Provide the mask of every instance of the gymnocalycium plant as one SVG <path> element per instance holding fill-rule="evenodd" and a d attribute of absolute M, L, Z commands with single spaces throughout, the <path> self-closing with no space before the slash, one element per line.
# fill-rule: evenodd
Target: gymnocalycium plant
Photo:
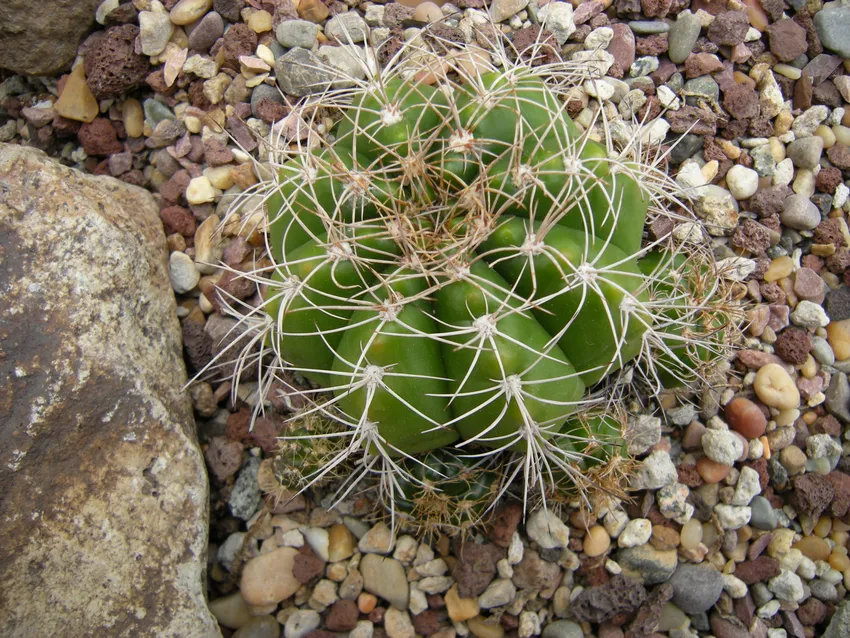
<path fill-rule="evenodd" d="M 522 52 L 503 39 L 462 48 L 426 31 L 405 43 L 382 66 L 378 48 L 359 49 L 360 73 L 305 97 L 296 107 L 310 133 L 287 144 L 277 138 L 270 156 L 277 175 L 259 185 L 267 213 L 264 228 L 270 265 L 247 274 L 264 294 L 261 306 L 231 308 L 255 334 L 240 367 L 258 366 L 261 397 L 282 374 L 309 381 L 299 393 L 310 401 L 283 438 L 277 465 L 283 485 L 299 490 L 335 477 L 342 499 L 365 477 L 376 476 L 378 489 L 392 511 L 453 525 L 473 523 L 516 483 L 522 495 L 549 498 L 564 486 L 621 491 L 626 482 L 628 401 L 697 382 L 728 347 L 728 290 L 718 273 L 701 226 L 688 215 L 681 191 L 665 171 L 664 129 L 651 122 L 613 121 L 609 103 L 592 102 L 574 123 L 567 110 L 581 82 L 596 96 L 607 54 L 586 51 L 583 60 L 564 62 L 544 37 Z M 690 232 L 652 237 L 644 227 L 665 218 L 669 227 L 690 223 Z M 331 128 L 324 119 L 330 112 L 339 115 Z"/>

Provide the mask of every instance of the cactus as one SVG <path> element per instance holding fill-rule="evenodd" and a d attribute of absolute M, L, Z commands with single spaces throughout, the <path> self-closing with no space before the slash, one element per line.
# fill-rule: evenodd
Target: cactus
<path fill-rule="evenodd" d="M 501 42 L 475 54 L 441 47 L 437 56 L 418 38 L 381 69 L 367 48 L 363 79 L 302 102 L 303 112 L 317 114 L 338 106 L 342 117 L 331 131 L 308 137 L 307 142 L 278 149 L 278 178 L 264 182 L 268 251 L 274 266 L 250 274 L 265 291 L 263 305 L 248 312 L 275 362 L 261 371 L 261 382 L 283 372 L 298 374 L 315 386 L 302 392 L 314 401 L 306 413 L 332 419 L 335 431 L 297 432 L 283 445 L 296 463 L 286 468 L 292 488 L 350 471 L 342 493 L 348 494 L 359 477 L 378 475 L 383 493 L 402 511 L 419 514 L 436 502 L 440 521 L 460 525 L 460 517 L 443 509 L 440 494 L 474 503 L 466 520 L 480 518 L 479 498 L 491 503 L 521 475 L 523 495 L 537 488 L 543 496 L 567 482 L 586 489 L 620 487 L 624 476 L 591 468 L 623 455 L 621 422 L 598 410 L 616 413 L 624 391 L 652 394 L 671 384 L 697 382 L 705 365 L 723 355 L 727 342 L 726 291 L 705 245 L 643 238 L 648 218 L 687 219 L 678 187 L 661 168 L 663 157 L 647 129 L 636 125 L 625 145 L 613 139 L 604 108 L 584 131 L 571 120 L 562 96 L 591 72 L 572 62 L 530 66 L 522 60 L 539 60 L 540 42 L 529 56 Z M 497 481 L 487 465 L 497 456 L 505 461 Z M 479 490 L 482 479 L 500 488 Z M 436 75 L 435 87 L 421 80 Z"/>

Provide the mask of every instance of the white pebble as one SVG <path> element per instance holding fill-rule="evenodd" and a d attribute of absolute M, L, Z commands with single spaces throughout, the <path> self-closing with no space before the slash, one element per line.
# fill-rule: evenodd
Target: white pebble
<path fill-rule="evenodd" d="M 213 202 L 220 193 L 212 185 L 206 175 L 193 178 L 190 182 L 186 190 L 186 198 L 189 203 L 195 205 Z"/>
<path fill-rule="evenodd" d="M 638 518 L 630 521 L 618 538 L 618 546 L 622 548 L 636 547 L 644 544 L 649 541 L 652 531 L 652 524 L 648 519 Z"/>
<path fill-rule="evenodd" d="M 726 180 L 729 190 L 737 200 L 742 200 L 747 199 L 756 193 L 759 183 L 759 177 L 757 172 L 751 169 L 741 165 L 735 165 L 727 171 Z"/>
<path fill-rule="evenodd" d="M 200 279 L 200 273 L 195 266 L 194 261 L 187 255 L 182 252 L 176 251 L 171 253 L 169 260 L 169 274 L 172 287 L 176 293 L 183 294 L 188 292 L 195 288 Z"/>

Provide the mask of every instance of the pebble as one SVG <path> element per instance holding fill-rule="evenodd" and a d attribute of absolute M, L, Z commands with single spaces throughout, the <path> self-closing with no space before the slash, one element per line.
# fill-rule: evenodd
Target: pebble
<path fill-rule="evenodd" d="M 798 168 L 813 169 L 819 165 L 824 146 L 824 141 L 822 137 L 816 136 L 811 136 L 793 141 L 787 146 L 786 151 L 788 156 Z"/>
<path fill-rule="evenodd" d="M 741 468 L 738 480 L 731 503 L 732 505 L 743 506 L 749 505 L 753 497 L 761 493 L 760 481 L 758 473 L 750 467 L 745 466 Z"/>
<path fill-rule="evenodd" d="M 387 554 L 392 551 L 394 544 L 393 536 L 388 526 L 384 522 L 379 522 L 367 531 L 360 539 L 358 543 L 358 547 L 361 552 L 365 554 L 369 554 L 373 553 L 380 554 Z"/>
<path fill-rule="evenodd" d="M 750 501 L 751 515 L 750 525 L 757 529 L 770 531 L 776 529 L 778 522 L 776 514 L 770 502 L 765 498 L 760 496 L 756 496 Z"/>
<path fill-rule="evenodd" d="M 720 503 L 715 506 L 714 510 L 719 523 L 723 529 L 730 530 L 735 530 L 739 529 L 750 522 L 751 516 L 751 507 L 736 506 Z"/>
<path fill-rule="evenodd" d="M 207 177 L 202 175 L 198 177 L 192 178 L 186 190 L 186 198 L 189 204 L 195 205 L 213 202 L 220 193 L 211 183 Z"/>
<path fill-rule="evenodd" d="M 259 34 L 271 31 L 273 22 L 271 14 L 264 10 L 259 10 L 251 13 L 246 21 L 247 26 L 254 32 Z"/>
<path fill-rule="evenodd" d="M 182 252 L 176 251 L 171 253 L 169 260 L 169 274 L 172 287 L 177 294 L 184 294 L 194 289 L 197 285 L 200 279 L 201 274 L 197 269 L 194 262 L 191 257 Z"/>
<path fill-rule="evenodd" d="M 282 547 L 250 559 L 246 564 L 242 573 L 240 585 L 241 594 L 249 605 L 260 606 L 275 604 L 291 596 L 302 586 L 293 574 L 294 560 L 299 551 L 293 548 Z"/>
<path fill-rule="evenodd" d="M 845 3 L 835 1 L 825 3 L 820 11 L 815 13 L 813 21 L 819 40 L 825 48 L 844 58 L 850 58 L 850 42 L 846 36 L 850 30 L 850 7 Z"/>
<path fill-rule="evenodd" d="M 798 326 L 814 330 L 821 328 L 825 328 L 829 323 L 829 318 L 821 305 L 807 300 L 802 300 L 797 305 L 794 310 L 790 315 L 791 322 Z"/>
<path fill-rule="evenodd" d="M 363 579 L 363 585 L 365 590 L 377 596 L 386 600 L 399 609 L 407 610 L 409 602 L 409 589 L 406 572 L 402 563 L 395 559 L 369 552 L 362 557 L 360 563 L 360 569 Z"/>
<path fill-rule="evenodd" d="M 337 562 L 348 558 L 352 556 L 357 546 L 355 537 L 346 525 L 338 523 L 331 526 L 328 531 L 328 555 L 326 560 L 330 562 Z"/>
<path fill-rule="evenodd" d="M 477 598 L 461 598 L 458 594 L 457 589 L 457 585 L 453 585 L 446 593 L 444 597 L 448 614 L 450 619 L 456 622 L 462 622 L 478 616 L 480 610 Z"/>
<path fill-rule="evenodd" d="M 583 542 L 583 550 L 586 555 L 592 557 L 600 556 L 607 552 L 610 547 L 611 542 L 607 530 L 601 525 L 595 525 L 588 530 Z"/>
<path fill-rule="evenodd" d="M 802 581 L 796 574 L 785 569 L 783 569 L 778 576 L 771 578 L 768 582 L 768 589 L 776 595 L 780 600 L 794 602 L 798 602 L 802 600 L 805 594 Z"/>
<path fill-rule="evenodd" d="M 757 172 L 749 168 L 736 164 L 727 173 L 726 178 L 727 186 L 735 199 L 740 200 L 748 199 L 757 191 L 759 183 L 759 176 Z"/>
<path fill-rule="evenodd" d="M 767 425 L 767 421 L 764 415 L 757 405 L 750 400 L 744 397 L 737 397 L 728 403 L 725 407 L 725 416 L 727 421 L 731 428 L 746 438 L 751 439 L 757 438 L 764 434 Z"/>
<path fill-rule="evenodd" d="M 649 541 L 652 531 L 652 524 L 648 519 L 642 518 L 630 520 L 619 536 L 617 540 L 619 547 L 624 548 L 634 547 L 642 545 Z"/>
<path fill-rule="evenodd" d="M 698 39 L 702 26 L 699 18 L 688 9 L 679 13 L 676 20 L 670 27 L 668 35 L 668 55 L 671 61 L 676 64 L 684 63 L 687 58 L 691 53 Z"/>
<path fill-rule="evenodd" d="M 669 581 L 673 589 L 673 602 L 683 611 L 688 614 L 698 614 L 709 610 L 717 601 L 722 593 L 724 584 L 723 575 L 712 567 L 705 565 L 680 564 Z"/>
<path fill-rule="evenodd" d="M 269 615 L 253 616 L 249 621 L 233 634 L 233 638 L 280 638 L 280 626 L 276 618 Z"/>
<path fill-rule="evenodd" d="M 287 619 L 284 626 L 284 638 L 302 638 L 314 630 L 318 628 L 321 622 L 321 617 L 318 612 L 308 609 L 304 610 L 300 609 L 293 612 Z"/>
<path fill-rule="evenodd" d="M 756 375 L 753 385 L 755 391 L 760 400 L 767 406 L 779 408 L 781 410 L 794 409 L 800 406 L 800 396 L 797 388 L 787 371 L 777 363 L 770 363 L 761 367 Z"/>
<path fill-rule="evenodd" d="M 416 633 L 408 612 L 394 607 L 391 607 L 386 610 L 384 617 L 384 629 L 389 638 L 414 638 Z"/>
<path fill-rule="evenodd" d="M 325 562 L 329 561 L 329 537 L 328 530 L 313 527 L 300 530 L 302 534 L 313 551 Z"/>
<path fill-rule="evenodd" d="M 357 14 L 353 12 L 346 12 L 337 15 L 330 19 L 325 26 L 324 31 L 326 36 L 334 39 L 343 44 L 356 43 L 363 42 L 369 34 L 369 30 L 368 26 L 363 19 Z"/>
<path fill-rule="evenodd" d="M 785 199 L 781 216 L 782 223 L 791 228 L 798 230 L 812 230 L 820 223 L 821 219 L 820 211 L 808 198 L 802 195 L 793 194 Z"/>
<path fill-rule="evenodd" d="M 467 620 L 467 626 L 470 633 L 477 638 L 503 638 L 505 632 L 499 623 L 489 622 L 480 616 L 476 616 Z"/>
<path fill-rule="evenodd" d="M 657 550 L 650 543 L 642 546 L 619 550 L 617 560 L 626 575 L 633 575 L 640 579 L 647 585 L 651 585 L 665 582 L 673 575 L 678 563 L 677 553 L 675 549 L 665 550 Z"/>
<path fill-rule="evenodd" d="M 203 17 L 206 13 L 212 9 L 213 4 L 213 0 L 180 0 L 170 11 L 169 16 L 172 23 L 176 25 L 188 25 L 193 23 Z"/>
<path fill-rule="evenodd" d="M 541 25 L 552 32 L 559 46 L 563 46 L 576 29 L 573 7 L 568 3 L 563 3 L 556 2 L 546 4 L 543 8 L 539 10 L 538 17 Z M 516 2 L 516 0 L 496 0 L 502 2 Z M 524 0 L 518 0 L 522 2 L 528 3 Z"/>
<path fill-rule="evenodd" d="M 300 47 L 306 49 L 311 49 L 316 45 L 319 29 L 318 25 L 308 21 L 295 19 L 282 22 L 279 24 L 275 32 L 275 36 L 278 42 L 284 47 L 289 48 Z"/>
<path fill-rule="evenodd" d="M 144 55 L 155 56 L 163 52 L 173 33 L 174 29 L 174 25 L 169 18 L 169 14 L 149 11 L 141 11 L 138 15 L 140 30 L 139 41 L 141 46 L 141 50 Z"/>
<path fill-rule="evenodd" d="M 850 320 L 845 319 L 831 322 L 826 327 L 827 341 L 833 354 L 833 364 L 835 360 L 842 361 L 850 358 Z"/>
<path fill-rule="evenodd" d="M 743 445 L 740 438 L 726 430 L 708 429 L 703 435 L 701 442 L 703 450 L 707 457 L 716 462 L 725 465 L 732 466 L 735 462 L 743 453 Z"/>
<path fill-rule="evenodd" d="M 549 549 L 563 548 L 568 546 L 570 536 L 569 529 L 560 518 L 547 509 L 542 508 L 535 511 L 526 522 L 526 531 L 530 539 L 535 541 L 542 549 Z"/>
<path fill-rule="evenodd" d="M 206 51 L 222 36 L 224 29 L 224 22 L 220 14 L 212 10 L 204 16 L 192 29 L 188 37 L 188 42 L 189 48 L 199 51 Z"/>
<path fill-rule="evenodd" d="M 668 453 L 663 450 L 657 450 L 653 452 L 643 461 L 635 472 L 632 481 L 632 485 L 634 489 L 657 489 L 677 482 L 678 478 L 678 473 Z"/>
<path fill-rule="evenodd" d="M 252 616 L 250 608 L 240 593 L 236 593 L 218 598 L 210 602 L 208 606 L 210 611 L 215 617 L 219 624 L 229 629 L 238 629 L 244 625 L 250 620 Z"/>
<path fill-rule="evenodd" d="M 53 107 L 56 113 L 63 117 L 76 121 L 90 123 L 96 118 L 99 112 L 99 105 L 87 84 L 83 64 L 78 64 L 73 68 L 66 81 L 59 99 L 55 102 Z"/>
<path fill-rule="evenodd" d="M 487 588 L 478 598 L 479 607 L 482 609 L 489 609 L 506 605 L 511 602 L 516 594 L 516 588 L 510 579 L 497 578 L 489 584 Z"/>
<path fill-rule="evenodd" d="M 544 638 L 583 638 L 584 633 L 580 625 L 570 620 L 559 620 L 549 623 L 544 627 L 541 636 Z"/>

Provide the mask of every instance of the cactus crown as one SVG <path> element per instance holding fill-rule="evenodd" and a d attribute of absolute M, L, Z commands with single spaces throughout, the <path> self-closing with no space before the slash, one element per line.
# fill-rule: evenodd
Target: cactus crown
<path fill-rule="evenodd" d="M 268 214 L 266 236 L 271 265 L 248 274 L 265 293 L 261 307 L 233 309 L 256 334 L 242 364 L 260 367 L 261 393 L 280 375 L 293 373 L 313 383 L 306 415 L 322 414 L 332 425 L 289 433 L 281 479 L 294 488 L 349 473 L 338 495 L 347 496 L 362 476 L 377 475 L 382 494 L 399 509 L 454 525 L 476 518 L 520 476 L 522 493 L 546 496 L 565 482 L 586 490 L 620 488 L 624 472 L 596 467 L 622 456 L 626 397 L 650 395 L 671 384 L 699 380 L 705 363 L 716 359 L 726 346 L 725 289 L 705 244 L 643 239 L 645 223 L 665 216 L 675 224 L 688 218 L 677 187 L 664 170 L 665 155 L 653 129 L 627 122 L 631 136 L 614 136 L 604 107 L 581 129 L 568 115 L 565 97 L 580 81 L 601 82 L 587 63 L 552 61 L 550 45 L 542 39 L 523 52 L 501 39 L 461 50 L 428 31 L 407 43 L 381 68 L 376 51 L 368 47 L 360 61 L 363 77 L 344 77 L 340 87 L 303 99 L 299 111 L 309 121 L 307 138 L 287 144 L 278 138 L 270 154 L 279 175 L 261 185 Z M 338 107 L 343 116 L 330 131 L 320 117 Z M 442 504 L 449 495 L 465 505 L 448 513 Z"/>

